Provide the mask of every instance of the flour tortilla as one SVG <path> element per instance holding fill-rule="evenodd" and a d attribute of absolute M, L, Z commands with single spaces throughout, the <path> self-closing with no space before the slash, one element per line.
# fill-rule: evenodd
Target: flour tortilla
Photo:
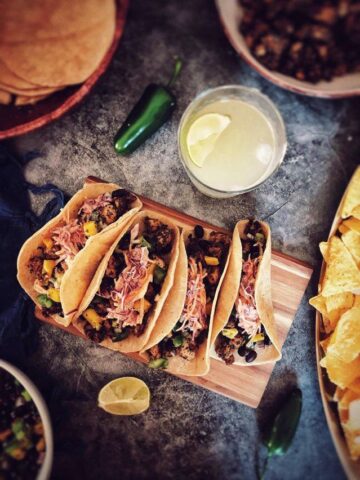
<path fill-rule="evenodd" d="M 157 344 L 170 333 L 179 319 L 183 310 L 186 296 L 188 272 L 188 259 L 186 251 L 186 243 L 189 233 L 193 233 L 193 230 L 185 230 L 182 235 L 180 241 L 179 257 L 175 277 L 174 285 L 166 301 L 157 323 L 147 343 L 140 354 L 144 359 L 150 360 L 146 350 Z M 193 360 L 187 360 L 180 356 L 169 357 L 167 371 L 174 374 L 189 376 L 199 376 L 206 375 L 210 368 L 209 350 L 211 333 L 218 295 L 227 270 L 230 266 L 229 261 L 231 257 L 231 245 L 228 257 L 214 296 L 211 314 L 210 313 L 209 329 L 207 339 L 199 347 Z M 205 233 L 205 238 L 208 238 L 211 231 L 210 229 L 204 229 Z"/>
<path fill-rule="evenodd" d="M 58 322 L 66 326 L 69 325 L 87 290 L 91 279 L 103 257 L 123 228 L 142 206 L 141 200 L 137 199 L 134 203 L 133 208 L 127 212 L 115 222 L 107 227 L 99 233 L 88 239 L 84 248 L 80 253 L 86 252 L 91 257 L 91 261 L 83 263 L 81 269 L 77 269 L 77 255 L 70 267 L 65 273 L 61 283 L 60 296 L 65 318 L 63 319 L 57 315 L 52 317 Z M 87 184 L 72 197 L 61 212 L 26 241 L 20 250 L 17 261 L 17 277 L 20 285 L 38 306 L 37 296 L 40 294 L 33 287 L 35 278 L 29 271 L 28 264 L 32 256 L 36 254 L 38 247 L 42 245 L 43 239 L 49 237 L 52 230 L 66 221 L 70 221 L 76 218 L 79 209 L 87 198 L 94 198 L 101 194 L 119 189 L 119 185 L 108 183 Z M 70 274 L 74 268 L 77 272 L 76 279 Z"/>
<path fill-rule="evenodd" d="M 86 30 L 63 37 L 46 40 L 29 40 L 23 43 L 0 43 L 0 58 L 10 70 L 18 76 L 32 83 L 47 87 L 62 87 L 66 85 L 78 84 L 86 80 L 97 68 L 111 44 L 115 30 L 115 8 L 113 4 L 113 12 L 104 19 Z"/>
<path fill-rule="evenodd" d="M 112 14 L 114 6 L 114 0 L 30 0 L 0 0 L 0 22 L 1 42 L 13 44 L 16 43 L 37 40 L 45 41 L 67 36 L 88 29 Z"/>
<path fill-rule="evenodd" d="M 17 95 L 15 98 L 15 105 L 17 106 L 21 106 L 32 105 L 42 100 L 43 100 L 49 96 L 49 93 L 44 95 L 29 96 Z"/>
<path fill-rule="evenodd" d="M 0 104 L 7 105 L 11 103 L 12 99 L 12 95 L 8 92 L 0 89 Z"/>
<path fill-rule="evenodd" d="M 85 296 L 73 320 L 74 326 L 82 333 L 84 333 L 83 322 L 79 318 L 89 305 L 94 297 L 100 286 L 105 273 L 108 262 L 116 247 L 121 238 L 139 222 L 140 234 L 144 228 L 145 217 L 149 217 L 157 219 L 172 228 L 174 235 L 174 239 L 171 252 L 164 257 L 167 264 L 167 273 L 160 292 L 158 301 L 156 303 L 155 307 L 149 316 L 145 330 L 140 336 L 131 334 L 125 339 L 119 342 L 113 342 L 107 338 L 99 344 L 104 347 L 125 353 L 138 352 L 143 349 L 144 345 L 148 342 L 153 329 L 157 323 L 164 304 L 174 283 L 174 276 L 179 254 L 179 245 L 180 233 L 177 225 L 164 216 L 156 212 L 144 210 L 137 214 L 127 225 L 117 237 L 104 257 L 91 281 Z M 91 258 L 85 253 L 82 254 L 77 265 L 77 271 L 85 267 L 84 262 L 91 263 Z M 77 273 L 74 268 L 72 275 L 75 289 Z"/>
<path fill-rule="evenodd" d="M 40 88 L 40 87 L 19 77 L 10 70 L 8 68 L 5 63 L 0 60 L 0 85 L 4 87 L 12 87 L 23 90 L 26 89 L 31 89 Z"/>
<path fill-rule="evenodd" d="M 272 343 L 262 350 L 257 349 L 257 357 L 251 364 L 247 363 L 243 357 L 236 355 L 234 364 L 245 366 L 253 366 L 278 361 L 281 357 L 281 353 L 276 329 L 271 294 L 271 232 L 269 226 L 264 222 L 260 222 L 266 235 L 266 245 L 264 253 L 258 269 L 257 277 L 255 283 L 255 301 L 260 319 Z M 229 318 L 236 299 L 240 284 L 242 265 L 242 248 L 241 239 L 244 233 L 248 220 L 242 220 L 237 223 L 234 230 L 234 234 L 238 237 L 239 241 L 233 240 L 233 253 L 234 257 L 231 261 L 237 263 L 238 267 L 228 271 L 222 288 L 220 294 L 217 309 L 215 316 L 211 342 L 212 352 L 212 356 L 220 360 L 214 349 L 215 340 L 225 326 Z M 234 289 L 234 281 L 235 277 L 237 286 Z"/>

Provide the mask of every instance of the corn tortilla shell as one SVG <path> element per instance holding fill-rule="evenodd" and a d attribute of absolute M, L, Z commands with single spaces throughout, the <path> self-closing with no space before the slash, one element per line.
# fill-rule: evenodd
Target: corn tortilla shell
<path fill-rule="evenodd" d="M 137 199 L 132 209 L 112 224 L 107 227 L 100 233 L 89 238 L 84 248 L 80 253 L 86 251 L 94 257 L 92 262 L 87 262 L 81 270 L 77 269 L 76 256 L 73 263 L 65 273 L 61 283 L 60 292 L 60 297 L 65 317 L 61 322 L 64 325 L 68 326 L 75 311 L 79 306 L 86 292 L 90 282 L 103 256 L 118 235 L 122 227 L 141 207 L 142 203 Z M 28 269 L 28 264 L 31 258 L 36 252 L 38 247 L 42 245 L 43 239 L 49 237 L 51 231 L 63 222 L 75 219 L 79 210 L 85 199 L 96 197 L 100 194 L 118 189 L 119 185 L 104 183 L 87 184 L 72 197 L 61 212 L 26 241 L 20 250 L 17 261 L 17 277 L 21 286 L 37 305 L 39 305 L 37 299 L 38 293 L 33 287 L 35 278 Z M 76 269 L 76 280 L 72 275 L 72 269 Z M 59 316 L 53 318 L 59 322 Z"/>
<path fill-rule="evenodd" d="M 97 68 L 111 44 L 115 29 L 115 8 L 112 15 L 86 31 L 75 33 L 66 37 L 43 41 L 29 41 L 23 44 L 8 44 L 0 43 L 0 58 L 10 70 L 20 77 L 42 86 L 55 87 L 80 83 L 86 80 Z"/>
<path fill-rule="evenodd" d="M 274 316 L 271 294 L 271 232 L 269 226 L 264 222 L 260 222 L 266 235 L 266 245 L 264 253 L 258 269 L 257 276 L 255 283 L 255 301 L 260 320 L 264 327 L 271 341 L 271 345 L 268 346 L 261 351 L 257 350 L 257 358 L 250 364 L 246 362 L 244 358 L 237 356 L 234 365 L 251 366 L 264 364 L 277 361 L 281 358 L 281 354 Z M 221 314 L 215 316 L 213 329 L 211 346 L 214 352 L 214 346 L 217 336 L 225 326 L 230 316 L 236 297 L 239 288 L 242 265 L 242 246 L 241 242 L 248 220 L 240 220 L 235 227 L 235 231 L 239 237 L 240 241 L 234 243 L 233 249 L 237 264 L 240 266 L 240 275 L 238 278 L 235 297 L 232 288 L 228 294 L 225 287 L 221 293 L 218 304 L 218 308 Z M 223 285 L 226 286 L 226 278 Z"/>
<path fill-rule="evenodd" d="M 327 350 L 327 354 L 332 353 L 340 358 L 344 362 L 349 363 L 356 359 L 360 353 L 360 308 L 356 307 L 349 310 L 343 314 L 337 325 Z M 359 375 L 360 377 L 360 370 Z"/>
<path fill-rule="evenodd" d="M 189 234 L 194 232 L 191 230 L 185 230 L 182 234 L 180 241 L 180 246 L 178 263 L 173 287 L 166 302 L 156 325 L 150 336 L 149 340 L 143 349 L 141 355 L 144 359 L 149 360 L 146 350 L 159 343 L 164 337 L 168 335 L 176 324 L 180 317 L 184 306 L 187 288 L 188 268 L 188 259 L 186 251 L 186 241 Z M 230 267 L 231 247 L 230 247 L 228 259 L 225 265 L 218 284 L 213 301 L 209 324 L 209 329 L 206 341 L 201 344 L 196 352 L 194 359 L 187 360 L 178 355 L 173 357 L 168 357 L 168 362 L 167 371 L 174 374 L 190 376 L 199 376 L 204 375 L 209 371 L 210 367 L 209 350 L 212 327 L 219 291 L 227 270 Z M 204 239 L 208 238 L 212 230 L 208 229 L 204 229 L 205 233 Z"/>
<path fill-rule="evenodd" d="M 360 267 L 360 235 L 357 233 L 353 231 L 349 231 L 342 235 L 341 239 L 353 257 L 358 267 Z"/>
<path fill-rule="evenodd" d="M 173 229 L 174 233 L 174 240 L 171 252 L 167 256 L 167 273 L 157 302 L 155 307 L 149 316 L 145 330 L 141 335 L 137 337 L 133 334 L 119 342 L 113 342 L 109 338 L 99 343 L 104 347 L 125 353 L 137 352 L 141 350 L 148 341 L 151 333 L 157 321 L 165 301 L 173 285 L 176 266 L 179 254 L 179 243 L 180 233 L 177 225 L 164 216 L 156 212 L 144 210 L 136 215 L 132 219 L 115 239 L 98 267 L 97 271 L 90 279 L 88 289 L 78 310 L 72 321 L 75 327 L 82 333 L 84 333 L 83 323 L 79 318 L 89 305 L 94 297 L 99 288 L 109 260 L 117 245 L 121 238 L 139 222 L 140 232 L 143 230 L 145 218 L 148 216 L 159 220 Z M 91 263 L 93 259 L 84 253 L 79 259 L 76 271 L 73 270 L 72 279 L 75 289 L 77 272 L 85 267 L 86 263 Z"/>
<path fill-rule="evenodd" d="M 113 13 L 114 5 L 114 0 L 31 0 L 31 5 L 28 0 L 0 0 L 0 20 L 1 42 L 8 43 L 13 43 L 26 42 L 34 40 L 44 40 L 55 39 L 59 37 L 64 37 L 87 29 L 97 23 L 103 20 Z"/>

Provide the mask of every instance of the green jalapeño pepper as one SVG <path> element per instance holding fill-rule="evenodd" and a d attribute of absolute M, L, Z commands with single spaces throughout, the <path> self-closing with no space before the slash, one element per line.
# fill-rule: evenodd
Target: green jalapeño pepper
<path fill-rule="evenodd" d="M 291 444 L 296 431 L 301 413 L 302 405 L 302 394 L 300 389 L 295 389 L 290 395 L 274 419 L 264 438 L 264 444 L 267 449 L 267 455 L 263 467 L 262 472 L 258 472 L 258 478 L 263 480 L 268 462 L 268 459 L 274 456 L 281 456 L 286 453 Z"/>
<path fill-rule="evenodd" d="M 128 116 L 115 137 L 115 150 L 118 154 L 127 155 L 136 150 L 139 146 L 162 126 L 170 117 L 176 106 L 176 100 L 170 89 L 180 72 L 182 65 L 181 59 L 176 59 L 173 75 L 171 79 L 167 85 L 150 84 L 145 90 L 143 94 Z"/>

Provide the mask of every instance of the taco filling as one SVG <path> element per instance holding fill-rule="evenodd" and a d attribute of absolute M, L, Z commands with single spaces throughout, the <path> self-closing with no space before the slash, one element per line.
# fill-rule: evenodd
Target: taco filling
<path fill-rule="evenodd" d="M 34 289 L 40 294 L 36 297 L 44 315 L 64 317 L 60 299 L 60 286 L 63 275 L 69 267 L 77 254 L 85 245 L 88 238 L 100 232 L 106 227 L 116 221 L 131 208 L 136 199 L 135 195 L 123 189 L 119 189 L 112 192 L 105 193 L 93 198 L 86 199 L 79 210 L 76 218 L 68 222 L 64 221 L 51 230 L 47 237 L 43 239 L 43 243 L 37 250 L 36 254 L 31 257 L 28 266 L 30 273 L 35 277 Z"/>
<path fill-rule="evenodd" d="M 259 266 L 266 246 L 266 235 L 259 221 L 249 220 L 244 232 L 246 239 L 241 239 L 242 245 L 243 259 L 241 280 L 237 298 L 228 321 L 226 325 L 217 337 L 215 344 L 215 350 L 219 357 L 224 360 L 226 364 L 230 364 L 234 363 L 235 359 L 234 353 L 237 352 L 241 357 L 245 357 L 245 362 L 250 363 L 256 359 L 259 350 L 268 346 L 271 342 L 260 320 L 256 305 L 255 296 L 255 283 Z"/>
<path fill-rule="evenodd" d="M 172 229 L 158 220 L 146 217 L 144 229 L 140 234 L 139 224 L 135 225 L 132 230 L 124 235 L 119 242 L 108 262 L 105 273 L 97 293 L 79 319 L 87 337 L 96 342 L 101 342 L 108 338 L 113 342 L 118 342 L 125 339 L 131 334 L 139 337 L 145 330 L 148 319 L 154 309 L 167 273 L 168 255 L 171 251 L 174 239 L 174 233 Z"/>
<path fill-rule="evenodd" d="M 180 318 L 170 333 L 158 344 L 152 347 L 147 351 L 150 360 L 149 366 L 153 368 L 167 368 L 168 358 L 178 355 L 189 361 L 193 360 L 199 347 L 207 339 L 213 302 L 215 295 L 227 258 L 230 242 L 230 236 L 215 231 L 211 232 L 208 239 L 204 238 L 204 229 L 197 224 L 192 235 L 190 234 L 185 242 L 188 259 L 187 290 L 183 310 Z"/>

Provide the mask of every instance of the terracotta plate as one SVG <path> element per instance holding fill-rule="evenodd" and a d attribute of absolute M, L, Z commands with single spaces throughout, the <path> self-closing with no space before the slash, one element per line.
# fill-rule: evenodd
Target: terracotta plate
<path fill-rule="evenodd" d="M 273 83 L 283 88 L 297 93 L 315 97 L 330 98 L 342 98 L 360 95 L 360 73 L 355 73 L 336 78 L 329 82 L 322 81 L 316 84 L 297 80 L 293 78 L 274 71 L 269 70 L 258 62 L 249 50 L 239 29 L 242 16 L 242 9 L 238 0 L 215 0 L 219 15 L 221 21 L 225 32 L 230 42 L 234 48 L 248 64 L 264 77 Z"/>
<path fill-rule="evenodd" d="M 8 106 L 0 105 L 0 140 L 24 134 L 39 128 L 60 117 L 82 101 L 86 97 L 102 74 L 106 71 L 116 50 L 124 29 L 129 0 L 117 0 L 116 27 L 113 41 L 110 47 L 98 68 L 83 84 L 72 86 L 51 95 L 37 104 L 22 107 Z"/>

